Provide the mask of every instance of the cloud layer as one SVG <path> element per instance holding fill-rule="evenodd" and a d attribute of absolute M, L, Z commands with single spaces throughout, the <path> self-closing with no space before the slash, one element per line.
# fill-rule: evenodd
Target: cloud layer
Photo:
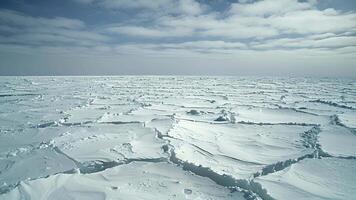
<path fill-rule="evenodd" d="M 260 56 L 278 60 L 281 55 L 287 55 L 295 60 L 303 58 L 307 61 L 312 57 L 320 60 L 317 66 L 322 66 L 322 60 L 330 57 L 340 60 L 341 65 L 352 65 L 356 57 L 356 12 L 337 10 L 331 7 L 326 9 L 318 9 L 318 0 L 278 0 L 240 1 L 236 3 L 224 2 L 224 6 L 218 8 L 206 1 L 186 0 L 72 0 L 73 4 L 105 11 L 113 18 L 118 14 L 124 12 L 129 13 L 130 19 L 118 18 L 106 24 L 98 24 L 64 16 L 31 16 L 22 12 L 6 9 L 0 9 L 0 53 L 42 54 L 61 55 L 101 56 L 112 57 L 130 55 L 160 57 L 169 57 L 179 60 L 180 57 L 211 58 L 235 58 Z"/>

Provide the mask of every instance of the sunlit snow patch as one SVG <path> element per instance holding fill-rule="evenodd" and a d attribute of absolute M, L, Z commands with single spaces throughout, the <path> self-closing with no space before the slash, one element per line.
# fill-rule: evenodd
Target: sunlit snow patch
<path fill-rule="evenodd" d="M 60 174 L 38 180 L 21 182 L 18 188 L 0 197 L 0 199 L 20 199 L 24 196 L 34 199 L 91 199 L 95 200 L 106 199 L 160 199 L 164 200 L 169 199 L 186 199 L 223 200 L 232 199 L 236 200 L 243 199 L 242 193 L 230 193 L 229 190 L 216 184 L 207 178 L 203 178 L 184 171 L 177 167 L 166 163 L 133 162 L 129 164 L 116 167 L 97 173 L 85 175 L 81 174 Z"/>

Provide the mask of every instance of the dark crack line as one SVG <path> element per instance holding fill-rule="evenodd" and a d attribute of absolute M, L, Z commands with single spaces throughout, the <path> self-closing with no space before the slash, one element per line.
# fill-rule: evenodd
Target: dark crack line
<path fill-rule="evenodd" d="M 260 172 L 256 172 L 253 176 L 255 178 L 263 176 L 280 171 L 285 169 L 290 166 L 307 158 L 315 158 L 315 152 L 312 152 L 314 153 L 304 155 L 295 159 L 290 159 L 285 161 L 281 161 L 270 165 L 268 165 L 261 170 Z"/>
<path fill-rule="evenodd" d="M 163 135 L 160 131 L 155 128 L 156 134 L 159 139 L 164 140 L 169 143 L 165 145 L 161 148 L 166 152 L 169 153 L 169 161 L 172 163 L 182 167 L 184 171 L 188 171 L 194 174 L 199 176 L 208 178 L 213 181 L 217 184 L 224 187 L 228 188 L 232 192 L 238 191 L 243 193 L 244 197 L 248 200 L 255 200 L 260 198 L 264 200 L 273 200 L 273 198 L 267 194 L 267 190 L 263 189 L 261 185 L 252 181 L 241 179 L 236 179 L 231 176 L 225 174 L 221 175 L 215 172 L 208 167 L 198 166 L 188 162 L 185 162 L 177 158 L 173 146 L 169 144 L 170 140 L 164 138 L 168 138 L 177 139 L 168 135 Z"/>
<path fill-rule="evenodd" d="M 130 121 L 126 122 L 120 121 L 114 121 L 110 122 L 99 122 L 99 124 L 111 124 L 116 125 L 131 124 L 144 124 L 144 122 L 136 121 Z"/>
<path fill-rule="evenodd" d="M 356 134 L 356 129 L 352 128 L 349 127 L 342 123 L 340 119 L 337 115 L 334 115 L 330 116 L 330 124 L 332 125 L 336 125 L 347 129 L 354 134 Z"/>
<path fill-rule="evenodd" d="M 320 116 L 320 115 L 313 113 L 305 111 L 302 111 L 302 110 L 291 107 L 284 107 L 280 105 L 276 104 L 273 104 L 279 108 L 277 109 L 285 110 L 289 110 L 299 113 L 301 113 L 314 116 Z"/>
<path fill-rule="evenodd" d="M 182 166 L 183 170 L 188 171 L 194 174 L 199 176 L 208 178 L 213 181 L 217 184 L 224 187 L 228 188 L 232 192 L 238 191 L 243 193 L 245 198 L 248 200 L 255 200 L 259 197 L 265 200 L 269 200 L 274 199 L 267 195 L 267 191 L 263 189 L 260 184 L 256 183 L 249 182 L 248 180 L 237 180 L 230 176 L 226 175 L 221 175 L 215 172 L 209 168 L 195 165 L 191 163 L 182 161 L 175 156 L 174 147 L 169 144 L 170 140 L 164 138 L 177 139 L 168 135 L 163 135 L 159 130 L 155 128 L 157 138 L 164 140 L 168 143 L 161 148 L 165 151 L 163 152 L 169 153 L 169 162 L 181 166 Z M 254 185 L 255 190 L 251 190 L 250 185 Z M 260 197 L 265 195 L 265 198 Z M 258 192 L 253 191 L 259 191 Z"/>
<path fill-rule="evenodd" d="M 168 158 L 162 157 L 159 158 L 137 158 L 125 159 L 118 161 L 111 161 L 107 162 L 99 161 L 93 161 L 85 163 L 80 163 L 79 168 L 79 172 L 83 174 L 90 174 L 99 172 L 103 171 L 107 169 L 113 168 L 117 166 L 133 163 L 131 162 L 145 162 L 158 163 L 162 162 L 169 163 L 168 160 Z M 71 171 L 67 172 L 70 173 L 71 173 Z"/>
<path fill-rule="evenodd" d="M 320 99 L 314 100 L 310 101 L 310 102 L 323 104 L 328 105 L 334 107 L 346 109 L 352 110 L 356 110 L 356 108 L 350 107 L 352 106 L 341 105 L 337 103 L 329 101 L 326 101 Z"/>
<path fill-rule="evenodd" d="M 208 178 L 213 181 L 217 184 L 225 187 L 230 189 L 232 192 L 237 191 L 242 192 L 247 200 L 255 200 L 259 198 L 266 200 L 272 200 L 273 198 L 267 194 L 267 191 L 261 187 L 261 185 L 252 181 L 247 180 L 243 179 L 236 179 L 229 175 L 224 174 L 222 175 L 215 172 L 208 167 L 204 167 L 200 165 L 198 166 L 194 164 L 189 162 L 183 161 L 176 157 L 176 155 L 174 151 L 174 147 L 171 146 L 170 153 L 171 155 L 169 159 L 171 162 L 179 166 L 182 166 L 183 170 L 188 171 L 199 176 Z"/>
<path fill-rule="evenodd" d="M 10 185 L 4 186 L 6 187 L 1 186 L 0 189 L 0 195 L 7 193 L 16 188 L 19 188 L 20 191 L 22 189 L 20 184 L 22 180 Z M 77 170 L 75 168 L 70 170 L 64 171 L 63 171 L 51 174 L 45 176 L 41 176 L 34 178 L 30 178 L 26 179 L 26 181 L 30 181 L 39 179 L 43 178 L 47 178 L 51 176 L 58 175 L 56 174 L 60 174 L 75 173 L 73 172 Z M 66 154 L 61 151 L 58 147 L 53 147 L 52 149 L 57 153 L 62 155 L 69 159 L 69 160 L 73 161 L 76 167 L 77 167 L 81 164 L 80 163 Z M 40 148 L 38 147 L 33 147 L 36 148 Z M 22 192 L 19 193 L 23 194 Z"/>
<path fill-rule="evenodd" d="M 252 125 L 261 125 L 259 126 L 268 125 L 277 125 L 294 126 L 311 126 L 315 127 L 316 126 L 321 126 L 318 124 L 300 123 L 291 122 L 283 123 L 272 123 L 258 122 L 242 121 L 238 121 L 235 123 L 239 124 Z"/>

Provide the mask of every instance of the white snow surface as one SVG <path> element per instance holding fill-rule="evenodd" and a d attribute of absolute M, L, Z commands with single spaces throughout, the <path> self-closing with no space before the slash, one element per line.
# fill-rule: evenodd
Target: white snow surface
<path fill-rule="evenodd" d="M 110 77 L 0 77 L 0 199 L 180 199 L 346 199 L 352 199 L 356 191 L 356 84 L 356 80 L 346 79 L 281 78 L 261 77 L 195 77 L 173 76 L 114 76 Z"/>
<path fill-rule="evenodd" d="M 336 200 L 341 199 L 354 199 L 354 195 L 356 192 L 356 186 L 355 184 L 356 176 L 355 172 L 356 168 L 356 160 L 350 159 L 322 158 L 324 159 L 306 159 L 283 170 L 269 175 L 256 178 L 255 181 L 268 191 L 268 194 L 277 199 L 290 199 L 291 197 L 294 199 L 332 199 Z"/>

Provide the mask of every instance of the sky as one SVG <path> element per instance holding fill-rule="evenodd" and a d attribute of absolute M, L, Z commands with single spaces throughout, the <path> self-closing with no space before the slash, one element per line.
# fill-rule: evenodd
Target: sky
<path fill-rule="evenodd" d="M 345 77 L 356 77 L 356 0 L 350 0 L 59 0 L 0 0 L 0 75 L 234 75 L 290 76 Z"/>

